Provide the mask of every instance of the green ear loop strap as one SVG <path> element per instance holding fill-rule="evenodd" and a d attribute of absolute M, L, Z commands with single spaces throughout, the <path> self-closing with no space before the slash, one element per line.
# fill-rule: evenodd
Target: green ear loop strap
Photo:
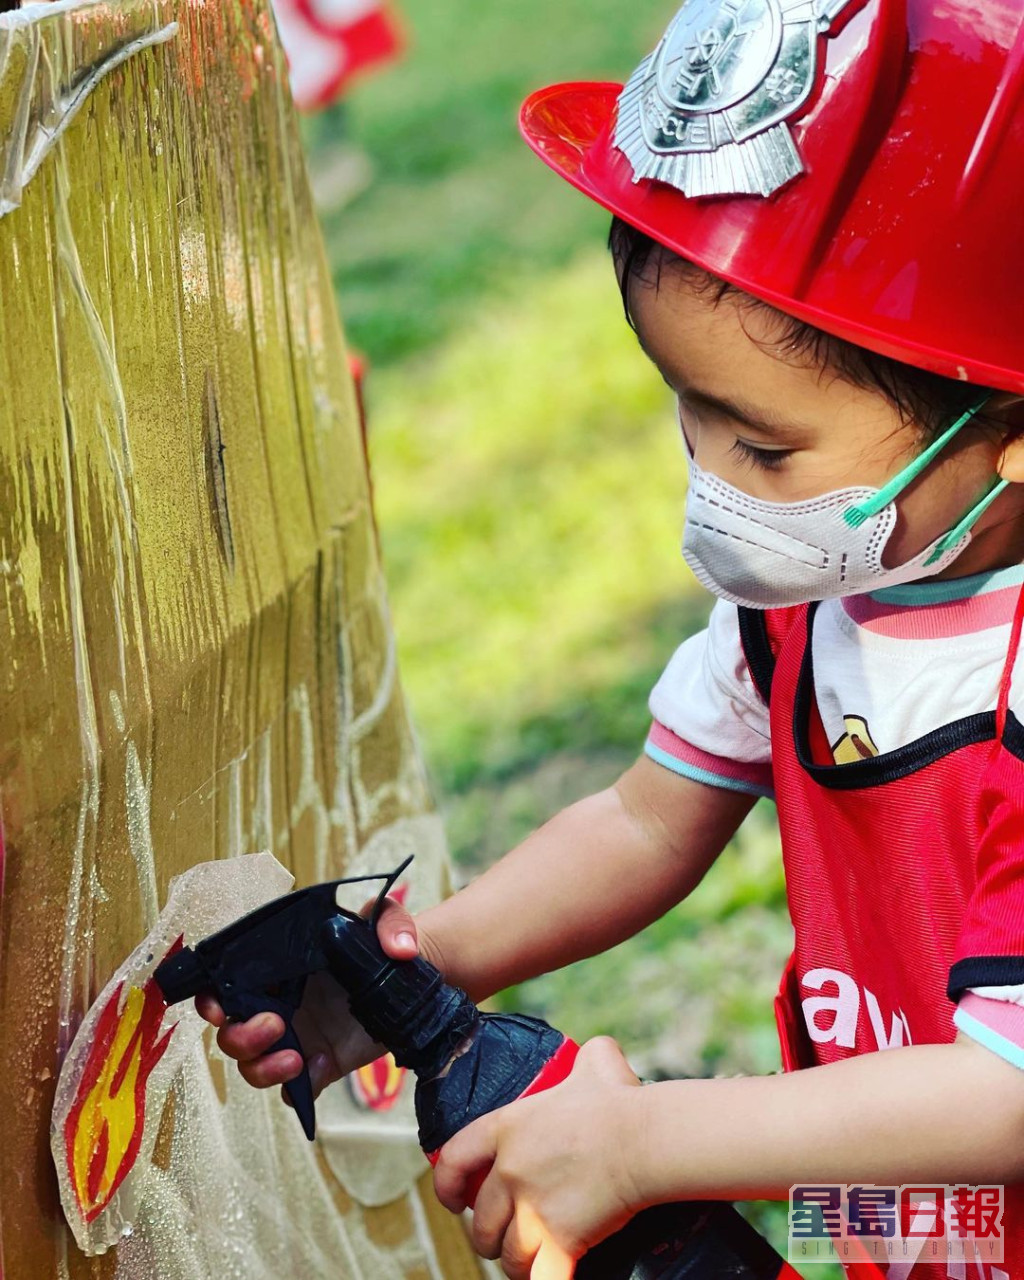
<path fill-rule="evenodd" d="M 956 544 L 972 527 L 993 502 L 1009 485 L 1010 481 L 1004 479 L 996 482 L 973 508 L 964 516 L 962 520 L 941 539 L 928 559 L 924 562 L 926 566 L 935 562 L 950 548 Z"/>
<path fill-rule="evenodd" d="M 872 498 L 861 504 L 850 507 L 843 512 L 844 521 L 852 528 L 858 527 L 869 517 L 876 515 L 892 502 L 912 483 L 956 434 L 979 413 L 988 400 L 988 395 L 974 406 L 968 409 L 921 454 L 891 480 Z M 968 515 L 950 534 L 942 539 L 944 545 L 954 532 L 959 538 L 977 520 L 998 493 L 993 489 Z"/>

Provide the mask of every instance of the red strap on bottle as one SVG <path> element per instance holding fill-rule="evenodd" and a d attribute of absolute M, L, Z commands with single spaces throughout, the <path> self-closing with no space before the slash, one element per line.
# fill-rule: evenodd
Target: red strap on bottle
<path fill-rule="evenodd" d="M 567 1037 L 559 1048 L 543 1067 L 532 1082 L 520 1096 L 524 1098 L 544 1091 L 564 1081 L 570 1074 L 574 1066 L 580 1048 L 579 1044 Z"/>
<path fill-rule="evenodd" d="M 1024 623 L 1024 586 L 1022 586 L 1017 599 L 1006 658 L 1000 682 L 997 706 L 996 727 L 997 741 L 1002 741 L 1008 712 L 1013 672 L 1015 667 Z"/>

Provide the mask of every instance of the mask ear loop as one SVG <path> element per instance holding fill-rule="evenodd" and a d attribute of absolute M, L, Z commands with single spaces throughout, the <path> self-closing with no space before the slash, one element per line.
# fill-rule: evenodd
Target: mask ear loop
<path fill-rule="evenodd" d="M 987 394 L 982 400 L 966 411 L 926 449 L 873 497 L 844 511 L 843 518 L 848 527 L 857 528 L 869 518 L 878 514 L 906 489 L 968 422 L 978 414 L 990 398 Z M 969 516 L 973 517 L 971 524 L 977 519 L 985 508 L 973 509 Z M 986 496 L 989 503 L 997 496 L 994 492 Z M 958 524 L 959 537 L 970 525 L 961 530 Z"/>
<path fill-rule="evenodd" d="M 955 545 L 974 525 L 999 495 L 1012 483 L 1006 479 L 995 482 L 979 502 L 965 515 L 963 519 L 938 542 L 933 552 L 924 563 L 926 567 L 939 560 L 946 551 Z"/>

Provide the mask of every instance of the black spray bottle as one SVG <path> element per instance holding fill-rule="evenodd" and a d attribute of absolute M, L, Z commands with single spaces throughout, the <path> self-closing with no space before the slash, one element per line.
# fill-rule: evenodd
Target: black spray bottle
<path fill-rule="evenodd" d="M 319 943 L 329 970 L 349 995 L 352 1013 L 368 1033 L 417 1077 L 415 1101 L 422 1150 L 434 1158 L 446 1142 L 470 1122 L 521 1097 L 555 1085 L 569 1074 L 579 1046 L 541 1020 L 523 1016 L 482 1013 L 464 992 L 447 984 L 438 970 L 423 959 L 393 961 L 381 948 L 371 923 L 337 914 L 322 927 Z M 576 1280 L 800 1280 L 798 1275 L 730 1204 L 726 1202 L 685 1202 L 649 1208 L 577 1262 Z"/>

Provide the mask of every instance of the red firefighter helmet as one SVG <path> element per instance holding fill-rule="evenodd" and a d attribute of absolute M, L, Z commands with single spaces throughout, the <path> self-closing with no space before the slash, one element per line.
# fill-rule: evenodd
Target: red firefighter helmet
<path fill-rule="evenodd" d="M 657 48 L 626 85 L 572 83 L 542 89 L 527 100 L 520 115 L 523 134 L 542 159 L 591 198 L 675 252 L 801 320 L 876 352 L 952 377 L 1024 394 L 1024 4 L 1017 0 L 686 0 Z"/>

